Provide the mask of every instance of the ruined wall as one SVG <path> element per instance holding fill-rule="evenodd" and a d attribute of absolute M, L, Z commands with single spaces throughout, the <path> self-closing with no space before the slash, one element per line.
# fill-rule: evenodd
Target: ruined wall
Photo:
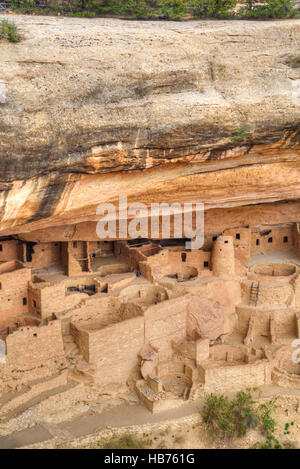
<path fill-rule="evenodd" d="M 97 297 L 88 297 L 82 301 L 78 307 L 63 315 L 62 322 L 63 326 L 68 328 L 67 324 L 71 321 L 76 327 L 83 328 L 87 327 L 89 331 L 98 328 L 102 328 L 110 324 L 116 320 L 120 321 L 122 317 L 121 310 L 121 301 L 117 298 L 111 297 L 104 295 L 100 298 L 98 294 Z"/>
<path fill-rule="evenodd" d="M 24 256 L 24 262 L 28 267 L 33 268 L 39 269 L 46 268 L 52 266 L 60 265 L 60 243 L 42 243 L 40 244 L 35 244 L 33 247 L 32 257 L 32 261 L 30 262 L 26 260 L 26 253 Z M 24 249 L 26 250 L 26 246 L 27 245 L 23 244 Z"/>
<path fill-rule="evenodd" d="M 70 322 L 69 327 L 69 332 L 70 332 L 84 359 L 88 362 L 89 362 L 89 357 L 90 353 L 89 348 L 89 331 L 87 331 L 82 328 L 78 325 L 71 323 Z M 63 327 L 63 331 L 65 332 L 64 325 Z"/>
<path fill-rule="evenodd" d="M 179 251 L 168 250 L 167 253 L 168 259 L 168 263 L 179 262 L 183 262 L 197 266 L 198 269 L 201 270 L 205 268 L 209 268 L 211 264 L 211 252 L 200 250 L 187 251 L 183 249 Z"/>
<path fill-rule="evenodd" d="M 28 311 L 28 286 L 31 279 L 31 273 L 30 269 L 18 268 L 22 265 L 13 261 L 0 265 L 0 329 L 10 326 L 22 319 L 22 318 Z M 7 272 L 2 272 L 5 270 L 11 270 Z"/>
<path fill-rule="evenodd" d="M 13 365 L 20 368 L 25 367 L 30 365 L 34 367 L 54 358 L 59 359 L 64 356 L 64 348 L 62 338 L 60 321 L 54 321 L 49 323 L 49 325 L 41 327 L 24 327 L 6 337 L 6 342 L 7 354 L 6 361 L 8 366 Z"/>
<path fill-rule="evenodd" d="M 80 280 L 81 279 L 60 282 L 53 285 L 47 282 L 36 283 L 31 283 L 29 289 L 29 309 L 32 314 L 38 314 L 42 319 L 51 318 L 54 313 L 57 313 L 74 307 L 88 296 L 84 293 L 74 292 L 68 294 L 68 287 L 72 285 L 79 286 L 82 284 L 92 285 L 96 282 L 93 279 L 89 278 L 88 279 Z"/>
<path fill-rule="evenodd" d="M 270 282 L 260 282 L 259 287 L 259 293 L 256 304 L 259 305 L 287 305 L 285 306 L 294 304 L 294 289 L 291 283 L 287 281 L 285 282 L 280 282 L 272 281 L 270 276 Z M 249 280 L 241 282 L 242 299 L 246 304 L 250 304 L 250 296 L 251 286 L 253 282 Z"/>
<path fill-rule="evenodd" d="M 206 392 L 218 392 L 222 393 L 232 391 L 238 391 L 250 387 L 256 387 L 271 383 L 271 370 L 270 363 L 266 361 L 259 361 L 252 364 L 236 364 L 233 366 L 222 366 L 220 367 L 214 366 L 210 368 L 204 368 L 204 379 L 205 383 L 204 386 Z"/>
<path fill-rule="evenodd" d="M 144 343 L 144 317 L 136 317 L 108 327 L 98 331 L 89 332 L 89 361 L 97 368 L 95 380 L 99 385 L 104 386 L 111 383 L 125 384 L 128 379 L 132 374 L 136 374 L 138 370 L 138 353 Z"/>
<path fill-rule="evenodd" d="M 0 239 L 0 262 L 4 262 L 13 260 L 18 259 L 18 241 L 16 240 L 9 240 L 1 241 Z"/>
<path fill-rule="evenodd" d="M 159 351 L 159 358 L 163 360 L 168 358 L 173 354 L 172 341 L 181 342 L 186 339 L 187 306 L 190 299 L 188 295 L 174 299 L 168 300 L 160 304 L 149 307 L 144 313 L 145 321 L 145 341 Z"/>
<path fill-rule="evenodd" d="M 148 259 L 147 258 L 146 256 L 142 254 L 138 248 L 131 247 L 125 242 L 116 242 L 115 245 L 115 254 L 120 256 L 124 258 L 128 263 L 130 265 L 135 269 L 139 269 L 139 263 Z"/>
<path fill-rule="evenodd" d="M 259 229 L 254 229 L 251 236 L 251 255 L 261 254 L 274 251 L 288 250 L 292 249 L 295 245 L 295 234 L 293 225 L 288 225 L 284 227 L 262 227 Z"/>

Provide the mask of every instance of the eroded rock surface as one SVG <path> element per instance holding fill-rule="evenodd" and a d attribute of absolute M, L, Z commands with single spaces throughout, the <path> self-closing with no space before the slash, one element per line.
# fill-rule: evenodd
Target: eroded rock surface
<path fill-rule="evenodd" d="M 226 327 L 226 319 L 221 307 L 217 302 L 208 299 L 198 298 L 193 298 L 190 302 L 188 306 L 187 335 L 192 339 L 202 338 L 203 339 L 215 340 L 227 332 Z"/>
<path fill-rule="evenodd" d="M 136 200 L 147 203 L 159 201 L 197 201 L 205 203 L 207 209 L 239 207 L 256 204 L 283 203 L 281 223 L 287 212 L 298 211 L 298 205 L 286 205 L 286 201 L 297 201 L 300 197 L 299 156 L 300 79 L 299 56 L 300 22 L 296 20 L 274 22 L 218 21 L 160 22 L 124 21 L 113 19 L 83 19 L 13 16 L 24 38 L 18 45 L 1 42 L 0 47 L 0 191 L 0 234 L 7 235 L 28 232 L 49 227 L 72 225 L 94 219 L 97 205 L 103 201 L 114 200 L 120 194 L 127 194 L 130 201 Z M 243 217 L 242 209 L 232 214 L 232 226 Z"/>

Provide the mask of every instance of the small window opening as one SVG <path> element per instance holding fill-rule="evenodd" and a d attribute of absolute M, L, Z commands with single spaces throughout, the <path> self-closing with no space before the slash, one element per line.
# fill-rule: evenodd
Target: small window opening
<path fill-rule="evenodd" d="M 213 236 L 212 240 L 215 241 L 217 240 L 217 236 Z"/>
<path fill-rule="evenodd" d="M 77 242 L 73 242 L 73 248 L 75 248 L 76 250 L 77 246 Z"/>
<path fill-rule="evenodd" d="M 236 233 L 236 239 L 239 240 L 240 240 L 240 233 Z"/>
<path fill-rule="evenodd" d="M 181 258 L 182 262 L 186 262 L 186 253 L 182 253 L 181 256 Z"/>
<path fill-rule="evenodd" d="M 36 302 L 37 301 L 33 300 L 33 305 L 36 309 L 37 305 Z"/>
<path fill-rule="evenodd" d="M 259 246 L 260 244 L 260 240 L 258 239 L 256 239 L 256 246 Z"/>
<path fill-rule="evenodd" d="M 269 238 L 268 239 L 268 243 L 272 243 L 273 242 L 273 238 L 271 237 Z"/>
<path fill-rule="evenodd" d="M 209 262 L 208 261 L 204 261 L 204 267 L 208 268 L 209 266 Z"/>
<path fill-rule="evenodd" d="M 286 236 L 284 236 L 283 241 L 284 243 L 288 243 L 288 237 Z"/>
<path fill-rule="evenodd" d="M 23 304 L 24 306 L 27 305 L 27 298 L 23 298 Z"/>
<path fill-rule="evenodd" d="M 0 245 L 0 252 L 4 251 L 3 250 L 3 247 L 1 243 Z"/>

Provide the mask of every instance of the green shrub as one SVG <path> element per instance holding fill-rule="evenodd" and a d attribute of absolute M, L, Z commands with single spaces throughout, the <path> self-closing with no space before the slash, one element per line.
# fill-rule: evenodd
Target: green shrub
<path fill-rule="evenodd" d="M 150 0 L 109 0 L 103 4 L 103 8 L 112 13 L 117 15 L 124 16 L 140 18 L 149 18 L 153 15 L 155 7 L 155 2 L 151 2 Z"/>
<path fill-rule="evenodd" d="M 248 0 L 246 7 L 241 7 L 239 11 L 239 16 L 258 19 L 278 19 L 289 18 L 297 16 L 297 11 L 295 7 L 295 0 L 265 0 L 265 4 L 256 4 L 250 0 Z"/>
<path fill-rule="evenodd" d="M 237 1 L 235 0 L 191 0 L 190 3 L 192 14 L 196 17 L 207 18 L 211 17 L 220 18 L 225 18 L 234 15 L 234 8 L 236 7 Z"/>
<path fill-rule="evenodd" d="M 11 6 L 12 10 L 15 10 L 25 14 L 36 10 L 36 2 L 33 0 L 11 0 Z"/>
<path fill-rule="evenodd" d="M 15 43 L 20 42 L 20 36 L 18 32 L 17 27 L 15 24 L 4 19 L 4 20 L 1 21 L 0 26 L 0 37 L 3 38 L 7 38 L 10 42 Z"/>
<path fill-rule="evenodd" d="M 103 0 L 101 3 L 97 0 L 69 0 L 60 4 L 55 0 L 50 1 L 42 10 L 38 7 L 35 0 L 11 0 L 11 6 L 12 10 L 23 13 L 27 13 L 38 12 L 42 14 L 75 16 L 84 17 L 92 17 L 98 15 L 114 15 L 140 19 L 164 18 L 167 19 L 179 19 L 185 17 L 189 12 L 194 16 L 200 18 L 229 18 L 235 16 L 240 17 L 260 19 L 276 19 L 294 17 L 298 16 L 300 11 L 295 8 L 295 0 L 262 0 L 261 4 L 259 0 L 248 0 L 245 6 L 240 7 L 238 11 L 235 11 L 237 0 Z"/>
<path fill-rule="evenodd" d="M 125 434 L 120 436 L 114 435 L 110 438 L 102 440 L 99 446 L 103 449 L 145 449 L 151 447 L 151 441 L 147 439 L 138 437 L 137 435 Z"/>
<path fill-rule="evenodd" d="M 205 404 L 201 413 L 204 422 L 210 434 L 220 437 L 225 437 L 229 438 L 238 437 L 245 435 L 248 429 L 256 427 L 259 423 L 257 414 L 254 407 L 254 402 L 250 392 L 241 392 L 237 393 L 235 400 L 231 400 L 224 396 L 223 395 L 219 396 L 212 394 L 207 397 Z"/>
<path fill-rule="evenodd" d="M 165 18 L 174 19 L 178 19 L 185 16 L 187 12 L 187 6 L 185 1 L 183 0 L 162 0 L 160 3 L 160 15 Z"/>

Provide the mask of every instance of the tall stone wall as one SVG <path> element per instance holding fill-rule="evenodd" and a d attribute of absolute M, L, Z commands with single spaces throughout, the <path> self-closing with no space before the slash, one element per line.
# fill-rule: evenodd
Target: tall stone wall
<path fill-rule="evenodd" d="M 161 304 L 154 305 L 148 308 L 145 312 L 145 341 L 150 343 L 153 347 L 158 349 L 160 357 L 160 359 L 167 359 L 173 354 L 172 345 L 172 341 L 183 342 L 186 338 L 187 307 L 190 297 L 187 295 L 182 297 L 177 298 L 166 301 Z"/>
<path fill-rule="evenodd" d="M 96 383 L 102 386 L 112 383 L 126 384 L 126 382 L 131 375 L 137 373 L 138 369 L 138 353 L 144 343 L 144 317 L 136 317 L 113 325 L 98 331 L 89 332 L 89 362 L 93 363 L 97 368 L 95 379 Z"/>
<path fill-rule="evenodd" d="M 22 316 L 28 312 L 28 285 L 31 278 L 31 273 L 30 269 L 22 268 L 18 268 L 14 270 L 15 262 L 9 262 L 1 266 L 3 271 L 6 265 L 11 271 L 4 273 L 0 273 L 0 329 L 12 325 L 22 319 Z"/>

